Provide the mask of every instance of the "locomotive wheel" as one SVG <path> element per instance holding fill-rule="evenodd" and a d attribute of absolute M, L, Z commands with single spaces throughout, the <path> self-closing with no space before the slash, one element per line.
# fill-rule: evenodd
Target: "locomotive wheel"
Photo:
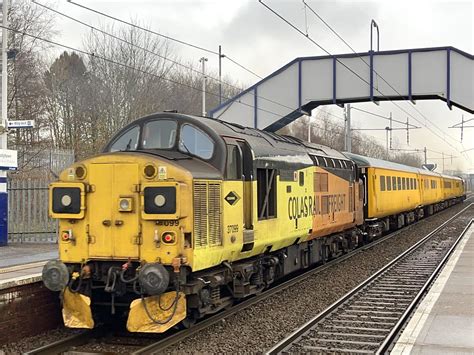
<path fill-rule="evenodd" d="M 188 329 L 195 325 L 197 321 L 198 317 L 197 312 L 195 311 L 191 311 L 191 312 L 180 324 L 181 327 L 185 329 Z"/>

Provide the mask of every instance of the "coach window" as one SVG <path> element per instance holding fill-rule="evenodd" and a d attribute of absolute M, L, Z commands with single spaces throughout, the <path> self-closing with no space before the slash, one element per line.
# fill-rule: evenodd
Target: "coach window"
<path fill-rule="evenodd" d="M 402 190 L 406 190 L 406 184 L 405 177 L 402 177 L 402 189 L 401 187 Z"/>
<path fill-rule="evenodd" d="M 242 177 L 242 161 L 240 151 L 237 145 L 229 144 L 227 146 L 227 153 L 226 172 L 226 176 L 228 180 L 240 180 Z"/>
<path fill-rule="evenodd" d="M 139 130 L 139 126 L 134 126 L 119 137 L 115 141 L 110 148 L 110 152 L 123 151 L 136 150 L 138 145 Z"/>
<path fill-rule="evenodd" d="M 413 190 L 414 188 L 414 178 L 411 178 L 410 181 L 410 189 Z"/>
<path fill-rule="evenodd" d="M 393 190 L 397 190 L 397 188 L 396 177 L 392 177 L 392 188 Z"/>
<path fill-rule="evenodd" d="M 386 190 L 385 181 L 385 176 L 380 176 L 380 189 L 381 191 L 385 191 Z"/>
<path fill-rule="evenodd" d="M 415 177 L 414 182 L 414 188 L 416 191 L 417 187 L 417 180 Z"/>
<path fill-rule="evenodd" d="M 277 203 L 276 195 L 276 177 L 277 173 L 275 169 L 257 169 L 257 192 L 258 214 L 258 219 L 267 219 L 276 217 L 276 201 Z"/>
<path fill-rule="evenodd" d="M 386 178 L 387 191 L 391 191 L 391 178 L 392 177 L 388 176 Z"/>
<path fill-rule="evenodd" d="M 397 190 L 401 190 L 402 189 L 401 178 L 402 177 L 397 177 Z"/>

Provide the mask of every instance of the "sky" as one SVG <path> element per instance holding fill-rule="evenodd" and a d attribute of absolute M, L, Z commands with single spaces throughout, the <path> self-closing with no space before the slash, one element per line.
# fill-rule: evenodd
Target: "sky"
<path fill-rule="evenodd" d="M 216 51 L 221 44 L 224 53 L 262 77 L 266 76 L 297 57 L 324 55 L 325 53 L 274 15 L 256 0 L 150 0 L 146 1 L 76 0 L 76 2 L 125 20 L 137 20 L 157 32 Z M 308 4 L 358 52 L 366 52 L 370 46 L 370 23 L 373 18 L 380 27 L 380 50 L 446 46 L 452 46 L 471 54 L 474 52 L 473 1 L 450 1 L 406 0 L 352 1 L 345 0 L 327 1 L 307 0 Z M 466 121 L 474 116 L 455 108 L 449 110 L 446 103 L 437 100 L 417 101 L 416 107 L 422 115 L 408 102 L 397 103 L 421 121 L 426 121 L 439 136 L 435 135 L 425 128 L 410 131 L 410 145 L 406 145 L 406 131 L 393 132 L 393 144 L 400 149 L 428 149 L 428 161 L 438 164 L 440 172 L 442 165 L 441 152 L 445 153 L 445 169 L 474 170 L 474 149 L 466 152 L 461 152 L 474 148 L 474 128 L 465 129 L 463 142 L 460 144 L 460 130 L 447 128 L 460 122 L 463 114 Z M 327 28 L 324 24 L 307 10 L 305 15 L 304 6 L 301 0 L 264 0 L 266 4 L 276 10 L 310 36 L 333 54 L 350 53 L 350 49 Z M 59 17 L 56 23 L 57 41 L 81 48 L 83 36 L 88 33 L 88 28 Z M 63 0 L 55 0 L 55 8 L 69 15 L 96 26 L 114 22 Z M 208 69 L 217 71 L 218 56 L 175 43 L 170 42 L 172 53 L 197 66 L 201 57 L 208 57 Z M 239 81 L 246 88 L 260 79 L 225 59 L 221 62 L 223 75 Z M 384 116 L 391 114 L 396 119 L 406 121 L 406 114 L 390 102 L 383 102 L 378 105 L 371 103 L 360 103 L 353 106 Z M 353 128 L 384 128 L 387 122 L 358 111 L 352 111 Z M 368 131 L 364 133 L 375 137 L 379 143 L 385 145 L 385 132 Z M 322 108 L 338 116 L 343 117 L 342 108 L 330 105 Z"/>

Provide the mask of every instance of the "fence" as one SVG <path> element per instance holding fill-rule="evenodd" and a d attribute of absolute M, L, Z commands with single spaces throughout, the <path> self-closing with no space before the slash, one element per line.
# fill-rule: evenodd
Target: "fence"
<path fill-rule="evenodd" d="M 57 243 L 58 222 L 48 217 L 48 186 L 51 181 L 55 180 L 61 171 L 74 162 L 74 151 L 70 150 L 50 148 L 38 148 L 16 147 L 19 151 L 18 156 L 19 170 L 14 173 L 9 173 L 8 186 L 7 185 L 9 210 L 8 223 L 8 241 L 24 243 Z"/>
<path fill-rule="evenodd" d="M 57 242 L 57 221 L 48 217 L 48 191 L 49 179 L 24 179 L 20 180 L 11 180 L 8 184 L 9 214 L 9 227 L 8 236 L 9 242 L 29 243 L 53 243 Z"/>
<path fill-rule="evenodd" d="M 21 146 L 17 148 L 18 150 L 18 163 L 19 169 L 16 175 L 23 177 L 36 177 L 58 176 L 61 171 L 66 167 L 74 163 L 74 151 L 72 150 L 52 148 L 30 148 Z"/>

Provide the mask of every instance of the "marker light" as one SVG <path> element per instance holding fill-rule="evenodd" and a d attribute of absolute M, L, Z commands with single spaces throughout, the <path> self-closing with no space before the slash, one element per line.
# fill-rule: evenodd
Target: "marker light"
<path fill-rule="evenodd" d="M 170 233 L 164 233 L 162 237 L 163 242 L 167 244 L 173 244 L 175 242 L 175 238 L 174 234 Z"/>
<path fill-rule="evenodd" d="M 132 199 L 127 197 L 128 198 L 120 198 L 119 201 L 119 211 L 124 212 L 131 212 L 132 210 Z"/>

